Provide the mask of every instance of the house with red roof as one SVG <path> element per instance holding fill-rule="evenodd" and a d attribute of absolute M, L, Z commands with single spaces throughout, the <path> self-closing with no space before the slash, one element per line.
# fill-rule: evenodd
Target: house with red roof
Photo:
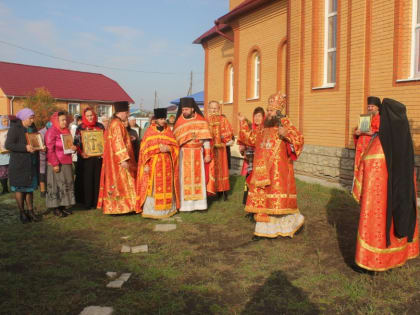
<path fill-rule="evenodd" d="M 135 103 L 132 99 L 117 82 L 102 74 L 53 68 L 5 62 L 0 61 L 0 115 L 11 114 L 17 113 L 23 106 L 23 101 L 25 97 L 32 93 L 38 88 L 44 88 L 48 90 L 56 101 L 57 105 L 72 114 L 80 113 L 88 106 L 93 107 L 99 116 L 111 116 L 113 111 L 112 104 L 118 101 L 126 101 L 130 103 Z"/>

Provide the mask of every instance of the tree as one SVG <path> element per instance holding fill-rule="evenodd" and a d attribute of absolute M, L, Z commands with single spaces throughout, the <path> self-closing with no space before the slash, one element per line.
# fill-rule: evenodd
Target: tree
<path fill-rule="evenodd" d="M 35 119 L 34 121 L 37 128 L 40 129 L 44 127 L 46 123 L 50 120 L 50 118 L 54 112 L 62 110 L 56 104 L 54 99 L 49 91 L 46 88 L 42 87 L 40 88 L 36 88 L 35 91 L 27 95 L 24 101 L 24 106 L 33 110 L 35 114 Z"/>

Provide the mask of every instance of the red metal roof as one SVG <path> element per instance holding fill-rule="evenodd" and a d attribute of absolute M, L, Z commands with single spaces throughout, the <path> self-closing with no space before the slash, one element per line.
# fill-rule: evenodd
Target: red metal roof
<path fill-rule="evenodd" d="M 229 12 L 216 20 L 219 21 L 217 22 L 226 24 L 227 23 L 233 19 L 258 7 L 266 3 L 275 0 L 246 0 L 240 4 Z"/>
<path fill-rule="evenodd" d="M 94 101 L 110 102 L 127 101 L 130 103 L 134 103 L 130 96 L 125 92 L 117 82 L 101 74 L 61 69 L 27 65 L 5 62 L 0 62 L 0 87 L 7 96 L 25 96 L 32 92 L 37 88 L 43 87 L 47 89 L 54 98 L 65 100 Z"/>
<path fill-rule="evenodd" d="M 227 24 L 233 19 L 254 9 L 264 4 L 274 0 L 246 0 L 240 4 L 229 12 L 216 20 L 215 23 L 219 24 L 219 31 L 223 31 L 231 27 Z M 214 36 L 218 35 L 216 29 L 216 25 L 192 42 L 195 44 L 200 44 L 204 41 Z"/>
<path fill-rule="evenodd" d="M 193 41 L 194 44 L 200 44 L 204 41 L 209 39 L 214 36 L 218 35 L 218 34 L 216 30 L 216 26 L 213 26 L 212 28 Z M 219 30 L 223 32 L 224 31 L 231 27 L 230 26 L 225 24 L 219 24 Z"/>

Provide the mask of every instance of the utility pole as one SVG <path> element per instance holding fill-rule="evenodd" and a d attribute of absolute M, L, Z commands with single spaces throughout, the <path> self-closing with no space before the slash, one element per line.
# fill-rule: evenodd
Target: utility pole
<path fill-rule="evenodd" d="M 191 70 L 190 75 L 190 79 L 189 88 L 187 94 L 187 96 L 191 96 L 192 94 L 193 78 L 193 73 Z"/>
<path fill-rule="evenodd" d="M 154 105 L 154 109 L 158 108 L 158 101 L 157 90 L 155 90 Z"/>

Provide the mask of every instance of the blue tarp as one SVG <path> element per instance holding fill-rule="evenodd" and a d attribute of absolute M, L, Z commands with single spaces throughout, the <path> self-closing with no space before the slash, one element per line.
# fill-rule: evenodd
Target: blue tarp
<path fill-rule="evenodd" d="M 189 96 L 184 96 L 187 97 L 192 97 L 196 100 L 195 101 L 201 109 L 204 104 L 204 91 L 201 91 L 196 93 Z M 170 103 L 178 106 L 180 103 L 180 98 L 173 100 Z"/>

